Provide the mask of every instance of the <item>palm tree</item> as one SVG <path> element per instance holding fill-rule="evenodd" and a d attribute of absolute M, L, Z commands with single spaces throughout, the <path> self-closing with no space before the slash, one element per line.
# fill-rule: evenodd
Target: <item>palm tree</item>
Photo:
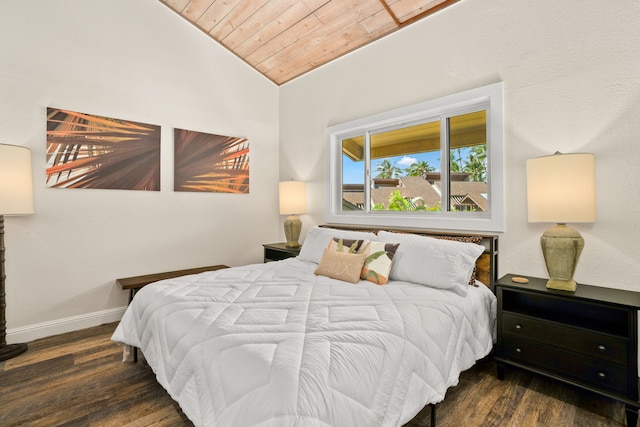
<path fill-rule="evenodd" d="M 400 175 L 402 171 L 398 166 L 393 165 L 389 159 L 384 159 L 381 163 L 377 165 L 376 170 L 379 172 L 376 178 L 387 179 L 394 178 Z"/>
<path fill-rule="evenodd" d="M 428 161 L 422 160 L 412 164 L 407 168 L 404 169 L 408 176 L 419 176 L 426 180 L 427 173 L 435 171 L 435 168 L 429 165 Z"/>
<path fill-rule="evenodd" d="M 486 143 L 481 145 L 477 145 L 471 148 L 467 162 L 464 167 L 464 171 L 470 174 L 470 180 L 478 182 L 486 182 L 487 177 L 486 174 L 487 170 Z"/>
<path fill-rule="evenodd" d="M 424 199 L 421 197 L 416 197 L 409 199 L 405 198 L 399 190 L 393 190 L 387 199 L 388 205 L 386 208 L 384 203 L 376 203 L 371 209 L 381 211 L 381 210 L 398 211 L 441 211 L 440 202 L 439 202 L 434 206 L 430 207 L 426 205 Z"/>
<path fill-rule="evenodd" d="M 464 168 L 462 153 L 462 148 L 450 149 L 450 172 L 455 173 L 463 172 Z"/>
<path fill-rule="evenodd" d="M 387 210 L 398 211 L 420 211 L 427 210 L 427 208 L 422 197 L 415 197 L 411 199 L 408 199 L 403 196 L 400 191 L 394 190 L 390 195 L 388 199 L 388 205 Z"/>

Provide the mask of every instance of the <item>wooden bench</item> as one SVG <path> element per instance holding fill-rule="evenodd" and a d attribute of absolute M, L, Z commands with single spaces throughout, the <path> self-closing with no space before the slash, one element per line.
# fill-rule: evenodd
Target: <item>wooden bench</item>
<path fill-rule="evenodd" d="M 137 291 L 146 285 L 157 281 L 181 276 L 195 274 L 207 271 L 213 271 L 229 267 L 225 265 L 212 265 L 214 266 L 199 267 L 187 269 L 164 272 L 130 277 L 116 279 L 116 283 L 124 290 L 129 290 L 130 293 L 129 304 Z"/>

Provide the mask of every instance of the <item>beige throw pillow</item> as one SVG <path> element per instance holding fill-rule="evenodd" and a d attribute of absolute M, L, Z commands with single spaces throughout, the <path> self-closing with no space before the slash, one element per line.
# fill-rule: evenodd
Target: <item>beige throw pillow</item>
<path fill-rule="evenodd" d="M 356 283 L 359 281 L 366 254 L 357 254 L 345 252 L 339 252 L 326 248 L 320 262 L 314 273 L 316 274 L 352 283 Z"/>

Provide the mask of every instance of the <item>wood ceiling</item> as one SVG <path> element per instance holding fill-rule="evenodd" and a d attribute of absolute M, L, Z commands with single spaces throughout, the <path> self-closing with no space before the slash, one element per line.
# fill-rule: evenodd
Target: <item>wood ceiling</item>
<path fill-rule="evenodd" d="M 280 85 L 405 26 L 425 17 L 454 3 L 459 0 L 159 0 L 217 41 L 275 83 Z"/>

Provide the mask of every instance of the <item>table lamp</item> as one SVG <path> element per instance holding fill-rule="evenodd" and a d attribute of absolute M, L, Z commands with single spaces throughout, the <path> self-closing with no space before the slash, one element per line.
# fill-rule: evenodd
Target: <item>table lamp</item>
<path fill-rule="evenodd" d="M 4 215 L 24 215 L 33 213 L 32 177 L 31 154 L 29 148 L 11 145 L 0 144 L 0 362 L 24 353 L 28 349 L 26 344 L 6 344 L 6 318 L 5 311 L 6 307 L 5 290 L 6 275 L 5 270 L 4 221 Z"/>
<path fill-rule="evenodd" d="M 528 222 L 552 222 L 557 224 L 546 231 L 541 237 L 542 250 L 549 277 L 547 288 L 570 291 L 575 291 L 577 286 L 573 276 L 584 245 L 584 240 L 579 232 L 567 226 L 566 223 L 582 223 L 595 222 L 596 211 L 595 206 L 595 160 L 593 154 L 562 154 L 557 152 L 553 155 L 526 160 L 528 218 Z"/>
<path fill-rule="evenodd" d="M 286 247 L 299 247 L 298 239 L 300 235 L 302 224 L 297 214 L 302 214 L 306 212 L 306 186 L 305 182 L 290 180 L 292 181 L 284 181 L 279 183 L 279 210 L 281 215 L 289 215 L 284 222 L 284 228 L 286 239 Z"/>

